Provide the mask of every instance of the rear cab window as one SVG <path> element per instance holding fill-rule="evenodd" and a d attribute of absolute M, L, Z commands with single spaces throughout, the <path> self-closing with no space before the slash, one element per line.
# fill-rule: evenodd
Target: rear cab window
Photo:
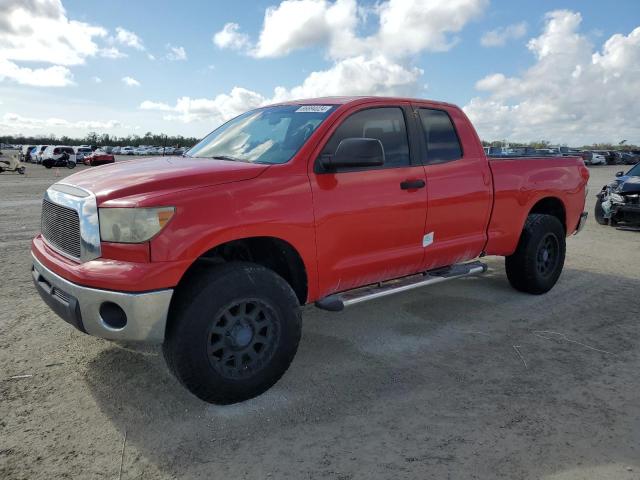
<path fill-rule="evenodd" d="M 440 163 L 452 161 L 462 158 L 463 152 L 459 138 L 452 121 L 447 111 L 420 107 L 417 110 L 419 122 L 423 133 L 427 156 L 427 163 Z"/>

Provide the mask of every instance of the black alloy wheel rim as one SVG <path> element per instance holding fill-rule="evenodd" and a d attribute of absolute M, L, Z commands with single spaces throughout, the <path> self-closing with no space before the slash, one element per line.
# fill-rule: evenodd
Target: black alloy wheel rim
<path fill-rule="evenodd" d="M 273 309 L 261 300 L 251 299 L 235 301 L 221 310 L 209 329 L 207 337 L 207 353 L 210 364 L 221 375 L 228 378 L 243 378 L 250 377 L 267 364 L 272 357 L 277 347 L 279 336 L 279 323 L 275 321 L 276 315 Z"/>
<path fill-rule="evenodd" d="M 537 267 L 538 273 L 544 277 L 550 276 L 556 269 L 559 259 L 559 244 L 558 240 L 554 234 L 548 233 L 542 240 L 538 249 L 537 256 Z"/>

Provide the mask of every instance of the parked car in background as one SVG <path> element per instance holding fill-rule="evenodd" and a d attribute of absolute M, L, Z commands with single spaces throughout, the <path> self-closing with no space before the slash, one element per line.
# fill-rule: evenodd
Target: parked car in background
<path fill-rule="evenodd" d="M 31 155 L 33 162 L 35 159 L 35 163 L 41 163 L 42 161 L 42 155 L 48 146 L 49 145 L 38 145 Z"/>
<path fill-rule="evenodd" d="M 581 151 L 579 155 L 583 158 L 585 165 L 606 165 L 606 158 L 602 155 L 595 153 L 591 151 Z"/>
<path fill-rule="evenodd" d="M 126 147 L 122 147 L 119 152 L 122 155 L 134 155 L 134 151 L 135 151 L 134 147 L 130 146 L 124 146 Z"/>
<path fill-rule="evenodd" d="M 640 161 L 640 154 L 634 154 L 633 152 L 629 151 L 623 151 L 625 152 L 621 152 L 621 163 L 627 165 L 634 165 L 638 162 Z"/>
<path fill-rule="evenodd" d="M 597 222 L 601 225 L 609 225 L 621 227 L 627 229 L 640 230 L 640 162 L 625 173 L 623 170 L 616 173 L 616 178 L 610 183 L 604 186 L 598 194 L 594 214 Z"/>
<path fill-rule="evenodd" d="M 70 146 L 56 145 L 49 145 L 44 151 L 42 155 L 42 164 L 46 160 L 58 160 L 63 157 L 75 163 L 77 162 L 77 157 L 74 148 Z"/>
<path fill-rule="evenodd" d="M 24 145 L 20 148 L 19 153 L 19 157 L 22 162 L 30 162 L 31 160 L 31 153 L 35 148 L 35 146 L 31 145 Z"/>
<path fill-rule="evenodd" d="M 79 147 L 75 147 L 75 151 L 77 159 L 77 161 L 83 161 L 84 156 L 91 154 L 93 151 L 91 147 L 89 146 L 77 146 Z"/>
<path fill-rule="evenodd" d="M 115 159 L 114 155 L 100 150 L 97 150 L 91 154 L 84 157 L 83 163 L 88 166 L 96 166 L 105 164 L 114 163 Z"/>
<path fill-rule="evenodd" d="M 137 156 L 139 156 L 146 155 L 149 147 L 145 147 L 147 146 L 143 147 L 138 147 L 133 150 L 133 154 Z"/>
<path fill-rule="evenodd" d="M 121 148 L 120 146 L 117 146 L 113 147 L 110 153 L 115 154 L 113 155 L 120 154 L 121 150 Z"/>

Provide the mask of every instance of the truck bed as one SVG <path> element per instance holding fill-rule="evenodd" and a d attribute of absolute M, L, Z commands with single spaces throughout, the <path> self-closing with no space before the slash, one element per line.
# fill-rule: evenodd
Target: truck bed
<path fill-rule="evenodd" d="M 555 203 L 559 214 L 563 217 L 567 234 L 574 233 L 584 207 L 585 195 L 585 186 L 589 174 L 581 157 L 515 156 L 513 157 L 487 157 L 493 178 L 494 199 L 492 213 L 487 232 L 488 236 L 485 253 L 491 255 L 510 255 L 515 251 L 526 217 L 539 202 Z"/>

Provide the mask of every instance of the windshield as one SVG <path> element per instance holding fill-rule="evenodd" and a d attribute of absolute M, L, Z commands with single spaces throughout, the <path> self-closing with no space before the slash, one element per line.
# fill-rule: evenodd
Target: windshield
<path fill-rule="evenodd" d="M 640 176 L 640 162 L 633 167 L 625 174 L 628 176 Z"/>
<path fill-rule="evenodd" d="M 215 130 L 187 152 L 185 156 L 203 158 L 218 158 L 229 160 L 270 164 L 285 163 L 291 159 L 314 131 L 329 114 L 334 107 L 327 105 L 287 105 L 267 107 L 247 112 L 231 120 Z"/>

